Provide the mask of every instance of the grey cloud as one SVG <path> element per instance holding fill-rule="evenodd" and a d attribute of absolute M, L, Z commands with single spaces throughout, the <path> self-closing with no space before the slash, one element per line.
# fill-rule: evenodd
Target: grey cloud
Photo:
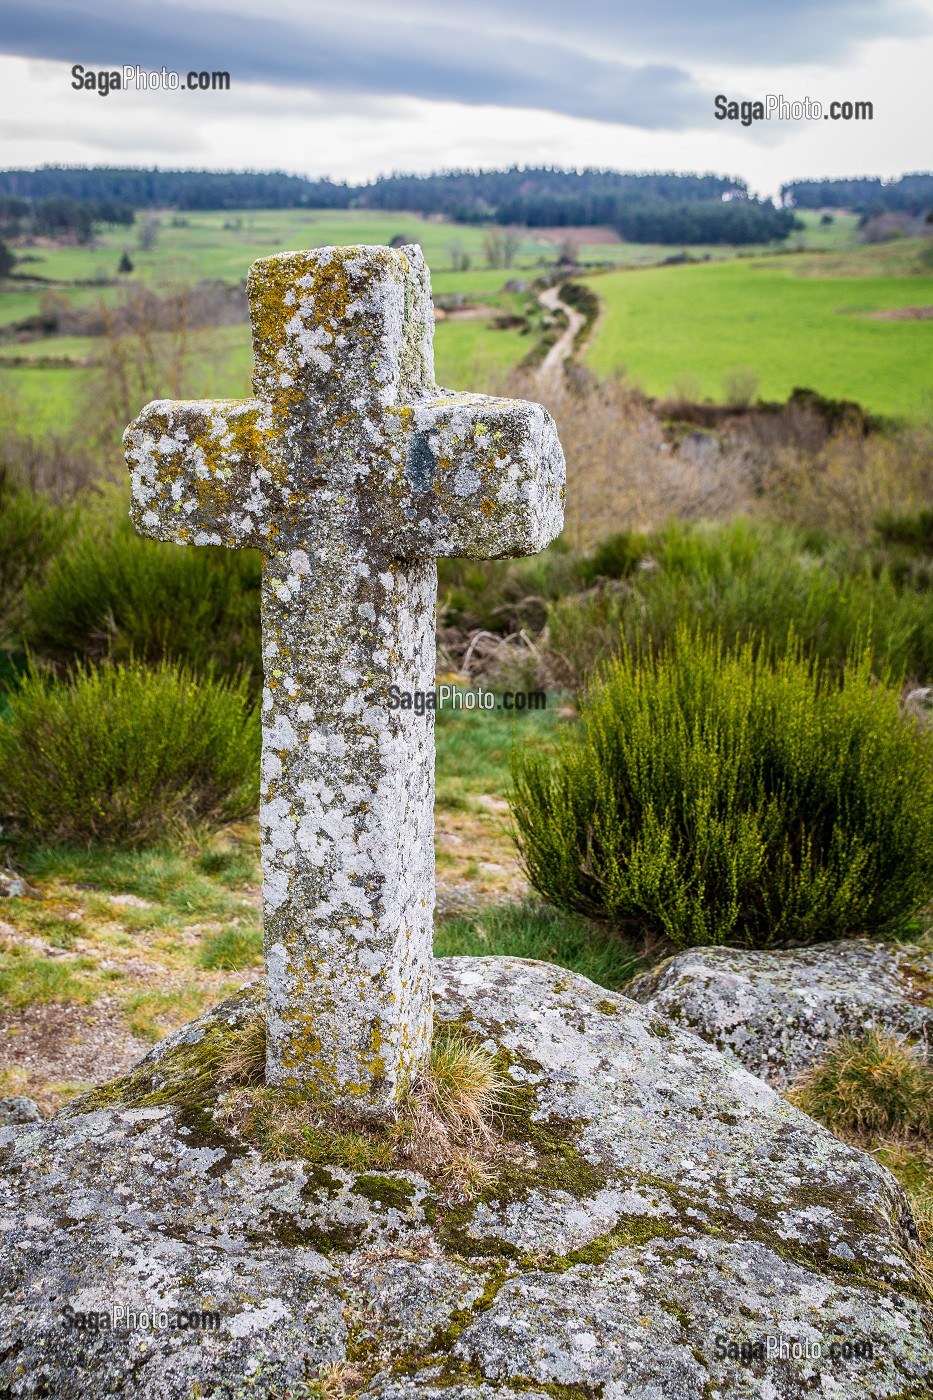
<path fill-rule="evenodd" d="M 567 45 L 601 45 L 605 49 L 663 56 L 668 62 L 720 62 L 724 68 L 737 64 L 830 64 L 846 56 L 857 42 L 885 37 L 911 37 L 933 32 L 933 15 L 926 0 L 767 0 L 753 4 L 745 0 L 656 0 L 583 0 L 575 5 L 559 0 L 471 0 L 469 14 L 473 23 L 482 18 L 493 30 L 519 26 L 531 32 L 544 33 Z M 424 21 L 437 12 L 436 0 L 407 0 L 404 8 Z"/>
<path fill-rule="evenodd" d="M 919 11 L 905 0 L 881 8 L 858 0 L 795 0 L 753 8 L 744 0 L 710 0 L 702 9 L 692 0 L 658 0 L 651 6 L 586 0 L 574 7 L 554 0 L 477 0 L 458 11 L 422 0 L 399 0 L 393 6 L 346 0 L 341 6 L 310 4 L 290 17 L 266 17 L 238 9 L 206 9 L 196 3 L 157 6 L 86 0 L 80 10 L 54 0 L 33 0 L 28 6 L 0 0 L 4 52 L 87 65 L 137 63 L 143 67 L 229 69 L 233 81 L 306 87 L 336 93 L 399 96 L 534 108 L 655 130 L 677 130 L 708 123 L 712 95 L 689 74 L 689 58 L 719 53 L 725 66 L 745 55 L 751 44 L 776 62 L 792 56 L 812 62 L 838 51 L 855 37 L 917 30 Z"/>

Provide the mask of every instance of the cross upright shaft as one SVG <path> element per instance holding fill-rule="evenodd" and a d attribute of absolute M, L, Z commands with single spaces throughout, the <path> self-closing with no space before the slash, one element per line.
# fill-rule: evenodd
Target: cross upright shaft
<path fill-rule="evenodd" d="M 267 1008 L 267 1081 L 300 1086 L 323 1100 L 371 1114 L 387 1111 L 422 1067 L 430 1047 L 432 978 L 434 713 L 386 707 L 390 687 L 426 691 L 434 684 L 436 561 L 439 556 L 500 557 L 537 552 L 557 535 L 563 522 L 564 462 L 553 421 L 539 404 L 438 391 L 433 378 L 433 315 L 428 274 L 419 250 L 356 247 L 283 254 L 254 263 L 248 281 L 255 365 L 252 401 L 152 402 L 125 433 L 136 529 L 158 540 L 259 548 L 263 555 L 262 619 L 264 672 L 261 813 Z"/>

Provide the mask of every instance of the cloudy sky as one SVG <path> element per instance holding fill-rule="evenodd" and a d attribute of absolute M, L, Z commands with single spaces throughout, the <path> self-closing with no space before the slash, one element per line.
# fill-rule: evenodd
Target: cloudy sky
<path fill-rule="evenodd" d="M 758 192 L 771 193 L 787 178 L 864 174 L 890 176 L 933 166 L 929 90 L 933 61 L 933 0 L 617 0 L 472 0 L 457 6 L 438 0 L 186 0 L 156 4 L 149 0 L 0 0 L 0 166 L 101 163 L 177 167 L 278 169 L 357 181 L 391 171 L 524 164 L 714 171 L 742 176 Z M 147 70 L 228 70 L 229 92 L 97 92 L 72 88 L 73 64 L 92 70 L 135 65 Z M 714 98 L 719 92 L 736 101 L 782 96 L 788 101 L 869 101 L 875 110 L 872 122 L 766 120 L 748 127 L 714 118 Z"/>

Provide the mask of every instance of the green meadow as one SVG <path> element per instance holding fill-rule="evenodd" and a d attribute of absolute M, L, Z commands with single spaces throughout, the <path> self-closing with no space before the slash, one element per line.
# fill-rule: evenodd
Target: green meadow
<path fill-rule="evenodd" d="M 589 280 L 605 307 L 584 358 L 600 375 L 625 374 L 651 395 L 664 396 L 678 391 L 678 381 L 691 380 L 690 397 L 723 398 L 722 377 L 737 369 L 754 370 L 762 398 L 784 401 L 796 385 L 812 388 L 829 397 L 854 399 L 873 412 L 917 419 L 933 406 L 933 321 L 879 317 L 878 312 L 933 306 L 933 272 L 922 263 L 920 246 L 912 244 L 916 271 L 886 271 L 887 246 L 861 248 L 845 259 L 820 259 L 805 253 L 615 272 Z M 907 249 L 898 248 L 895 268 L 904 268 Z"/>
<path fill-rule="evenodd" d="M 933 270 L 922 256 L 929 239 L 874 246 L 857 245 L 855 215 L 836 215 L 830 225 L 809 213 L 781 251 L 689 248 L 690 263 L 666 264 L 680 249 L 615 242 L 583 244 L 577 253 L 604 308 L 583 358 L 597 374 L 624 375 L 653 396 L 686 391 L 690 397 L 724 398 L 723 378 L 736 370 L 753 371 L 762 397 L 782 400 L 799 384 L 829 396 L 855 399 L 871 410 L 914 420 L 930 410 L 931 322 L 877 318 L 880 312 L 933 304 Z M 441 319 L 435 332 L 438 381 L 452 388 L 493 388 L 530 351 L 534 336 L 494 326 L 494 312 L 520 310 L 520 298 L 502 290 L 509 278 L 530 279 L 553 268 L 561 238 L 557 231 L 521 230 L 510 268 L 489 268 L 483 246 L 490 230 L 402 212 L 274 210 L 160 214 L 151 250 L 138 246 L 149 215 L 140 213 L 135 227 L 106 231 L 89 247 L 60 246 L 43 241 L 22 250 L 16 278 L 0 286 L 0 329 L 38 313 L 55 297 L 66 296 L 76 308 L 118 302 L 135 283 L 165 293 L 205 281 L 242 282 L 252 260 L 283 249 L 403 238 L 422 244 L 437 299 L 459 295 L 489 312 L 472 319 Z M 50 427 L 78 431 L 94 409 L 99 338 L 55 335 L 42 340 L 0 340 L 0 413 L 35 433 Z M 246 323 L 190 332 L 185 336 L 185 392 L 193 396 L 248 394 L 251 356 Z M 134 262 L 131 276 L 118 277 L 117 265 L 124 249 Z"/>

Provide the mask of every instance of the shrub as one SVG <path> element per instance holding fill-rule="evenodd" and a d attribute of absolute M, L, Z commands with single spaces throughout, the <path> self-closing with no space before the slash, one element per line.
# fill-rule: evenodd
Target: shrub
<path fill-rule="evenodd" d="M 210 547 L 186 547 L 140 538 L 127 517 L 112 521 L 90 520 L 69 549 L 54 561 L 43 583 L 27 589 L 25 638 L 36 653 L 55 659 L 135 659 L 152 663 L 171 658 L 204 673 L 210 669 L 231 675 L 247 669 L 257 683 L 261 674 L 259 603 L 260 561 L 257 552 Z"/>
<path fill-rule="evenodd" d="M 225 821 L 253 812 L 258 804 L 259 717 L 248 696 L 246 683 L 197 678 L 188 670 L 165 662 L 152 671 L 132 663 L 91 669 L 79 668 L 66 683 L 58 683 L 33 669 L 10 698 L 8 717 L 0 726 L 0 812 L 12 817 L 31 838 L 57 842 L 111 841 L 131 845 L 165 835 L 166 830 L 191 821 Z"/>
<path fill-rule="evenodd" d="M 899 515 L 888 512 L 883 513 L 876 522 L 876 530 L 881 539 L 887 544 L 903 546 L 915 552 L 933 556 L 933 509 L 926 508 L 913 514 Z"/>
<path fill-rule="evenodd" d="M 558 678 L 579 687 L 602 658 L 623 648 L 650 643 L 657 653 L 670 647 L 684 624 L 723 636 L 729 643 L 755 637 L 776 656 L 784 652 L 793 638 L 807 654 L 841 670 L 854 646 L 869 644 L 875 664 L 910 673 L 921 681 L 933 677 L 933 602 L 928 591 L 898 585 L 883 563 L 876 573 L 856 553 L 814 547 L 814 540 L 800 531 L 737 520 L 717 527 L 673 524 L 641 544 L 636 536 L 632 543 L 656 562 L 658 568 L 638 571 L 622 586 L 559 599 L 548 610 L 550 648 Z"/>
<path fill-rule="evenodd" d="M 839 1040 L 824 1058 L 793 1085 L 787 1095 L 791 1102 L 838 1133 L 929 1131 L 933 1126 L 933 1071 L 922 1053 L 896 1038 L 874 1030 L 860 1039 L 845 1037 Z"/>
<path fill-rule="evenodd" d="M 832 680 L 792 647 L 772 668 L 749 642 L 731 654 L 720 641 L 681 629 L 670 652 L 640 660 L 628 649 L 602 672 L 586 703 L 581 727 L 565 738 L 556 756 L 515 752 L 513 810 L 520 852 L 532 886 L 556 905 L 628 929 L 668 938 L 678 947 L 714 944 L 754 947 L 800 944 L 886 930 L 899 924 L 933 895 L 933 738 L 901 716 L 896 690 L 873 682 L 867 654 Z"/>
<path fill-rule="evenodd" d="M 10 639 L 23 622 L 23 591 L 27 583 L 40 579 L 74 530 L 74 513 L 70 508 L 54 504 L 49 498 L 5 483 L 0 476 L 0 634 Z"/>

